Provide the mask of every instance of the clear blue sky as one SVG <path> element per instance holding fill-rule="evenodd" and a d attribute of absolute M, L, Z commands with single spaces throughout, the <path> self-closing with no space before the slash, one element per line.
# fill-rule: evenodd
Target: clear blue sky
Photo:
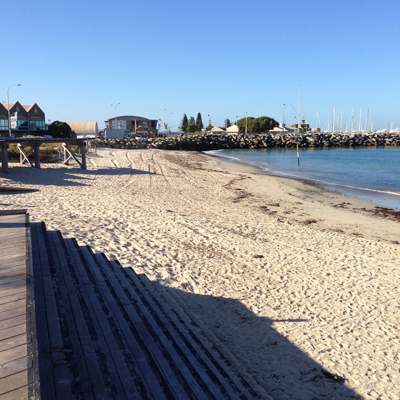
<path fill-rule="evenodd" d="M 165 121 L 168 114 L 172 129 L 176 130 L 184 113 L 195 118 L 200 111 L 206 124 L 209 114 L 213 125 L 221 126 L 226 117 L 233 121 L 246 115 L 257 117 L 265 115 L 280 121 L 285 103 L 285 121 L 292 124 L 298 108 L 299 84 L 302 92 L 301 117 L 315 124 L 318 111 L 322 129 L 326 127 L 335 106 L 337 117 L 342 111 L 345 122 L 349 120 L 354 106 L 357 121 L 361 110 L 364 123 L 368 107 L 374 129 L 384 129 L 393 121 L 393 128 L 400 127 L 400 0 L 340 0 L 274 0 L 223 1 L 219 0 L 167 1 L 155 0 L 76 1 L 21 0 L 17 2 L 2 2 L 1 25 L 0 101 L 7 101 L 7 88 L 12 84 L 21 83 L 21 87 L 11 87 L 9 100 L 29 104 L 36 101 L 46 114 L 46 119 L 66 121 L 98 121 L 100 130 L 104 128 L 104 120 L 113 117 L 115 109 L 110 103 L 118 102 L 117 115 L 135 115 L 156 119 L 161 108 L 160 117 Z"/>

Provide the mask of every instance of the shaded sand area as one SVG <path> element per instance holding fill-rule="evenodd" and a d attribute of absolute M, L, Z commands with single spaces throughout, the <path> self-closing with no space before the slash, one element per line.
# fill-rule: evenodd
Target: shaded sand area
<path fill-rule="evenodd" d="M 42 170 L 10 164 L 10 174 L 0 174 L 0 209 L 27 208 L 32 221 L 45 221 L 48 229 L 59 229 L 65 237 L 75 237 L 78 241 L 119 260 L 124 267 L 130 267 L 178 293 L 185 302 L 226 346 L 273 399 L 337 399 L 364 398 L 400 399 L 400 334 L 398 326 L 400 314 L 400 224 L 393 216 L 375 212 L 374 205 L 345 198 L 304 183 L 259 174 L 250 169 L 240 171 L 238 166 L 195 153 L 152 150 L 132 150 L 100 149 L 97 156 L 88 154 L 88 170 L 84 171 L 73 165 L 69 167 L 53 164 L 44 165 Z M 10 187 L 39 190 L 24 193 L 3 191 Z"/>

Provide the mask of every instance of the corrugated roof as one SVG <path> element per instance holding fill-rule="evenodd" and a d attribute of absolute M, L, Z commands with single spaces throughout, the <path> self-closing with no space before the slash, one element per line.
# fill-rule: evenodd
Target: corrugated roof
<path fill-rule="evenodd" d="M 128 121 L 150 121 L 152 120 L 143 117 L 137 116 L 117 116 L 117 120 Z M 111 118 L 106 121 L 110 121 L 115 120 L 115 117 Z"/>
<path fill-rule="evenodd" d="M 97 122 L 66 122 L 76 134 L 91 134 L 93 135 L 98 134 L 98 129 Z"/>

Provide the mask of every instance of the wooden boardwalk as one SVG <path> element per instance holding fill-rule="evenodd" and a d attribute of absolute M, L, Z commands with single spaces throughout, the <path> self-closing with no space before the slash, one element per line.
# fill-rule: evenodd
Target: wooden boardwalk
<path fill-rule="evenodd" d="M 25 210 L 10 212 L 0 212 L 0 399 L 3 400 L 35 398 L 38 391 L 37 359 L 35 342 L 34 321 L 33 287 L 31 278 L 32 268 L 30 250 L 30 234 L 28 217 Z"/>
<path fill-rule="evenodd" d="M 0 296 L 0 320 L 5 321 L 0 330 L 0 357 L 2 368 L 0 372 L 0 399 L 139 399 L 270 399 L 267 395 L 210 331 L 187 307 L 173 291 L 168 290 L 158 283 L 149 281 L 145 275 L 138 275 L 130 268 L 124 268 L 116 261 L 110 261 L 102 254 L 94 254 L 88 246 L 81 246 L 73 239 L 64 239 L 58 231 L 48 231 L 43 223 L 29 223 L 23 213 L 0 220 L 0 251 L 7 256 L 1 265 Z M 31 301 L 34 294 L 34 309 Z"/>

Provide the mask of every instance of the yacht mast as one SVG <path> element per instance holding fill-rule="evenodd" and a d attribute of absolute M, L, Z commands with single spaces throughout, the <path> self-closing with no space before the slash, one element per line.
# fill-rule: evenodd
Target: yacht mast
<path fill-rule="evenodd" d="M 300 133 L 300 111 L 301 95 L 301 84 L 299 87 L 299 99 L 298 114 L 298 133 Z"/>

